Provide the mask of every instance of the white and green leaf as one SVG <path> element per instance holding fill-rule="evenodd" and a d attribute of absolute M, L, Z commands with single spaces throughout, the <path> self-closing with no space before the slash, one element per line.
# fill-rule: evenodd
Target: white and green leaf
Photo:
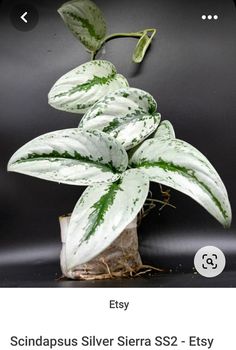
<path fill-rule="evenodd" d="M 130 160 L 130 165 L 137 168 L 141 169 L 145 174 L 149 176 L 150 180 L 173 188 L 191 197 L 200 204 L 221 223 L 226 227 L 230 226 L 231 220 L 231 209 L 226 189 L 220 177 L 214 168 L 203 154 L 202 154 L 195 148 L 189 144 L 181 140 L 168 138 L 156 138 L 146 140 L 133 154 Z"/>
<path fill-rule="evenodd" d="M 87 131 L 76 128 L 72 128 L 48 133 L 34 139 L 26 144 L 17 151 L 11 158 L 8 165 L 8 170 L 48 180 L 66 184 L 79 185 L 89 185 L 95 183 L 116 181 L 127 167 L 128 159 L 126 151 L 117 141 L 106 134 L 99 131 Z"/>
<path fill-rule="evenodd" d="M 163 120 L 159 125 L 153 136 L 153 138 L 157 138 L 160 141 L 166 141 L 170 139 L 174 139 L 175 137 L 175 132 L 173 127 L 169 120 Z"/>
<path fill-rule="evenodd" d="M 140 171 L 135 169 L 131 169 L 126 171 L 118 181 L 110 184 L 99 184 L 95 186 L 91 186 L 86 189 L 76 205 L 71 217 L 66 243 L 66 249 L 67 265 L 68 269 L 73 269 L 78 265 L 87 262 L 96 256 L 104 250 L 121 234 L 123 230 L 136 216 L 142 207 L 148 194 L 149 186 L 149 181 L 147 176 Z"/>
<path fill-rule="evenodd" d="M 89 0 L 72 0 L 62 5 L 58 10 L 59 13 L 66 25 L 76 38 L 80 40 L 83 45 L 89 50 L 94 52 L 100 48 L 102 41 L 105 37 L 106 33 L 106 23 L 103 15 L 101 11 L 96 4 Z"/>
<path fill-rule="evenodd" d="M 117 73 L 115 66 L 110 62 L 103 60 L 94 60 L 81 65 L 62 76 L 54 85 L 51 89 L 48 96 L 48 103 L 53 107 L 60 110 L 76 113 L 84 113 L 99 100 L 107 94 L 123 87 L 127 87 L 128 83 L 125 77 Z"/>
<path fill-rule="evenodd" d="M 105 132 L 116 138 L 127 150 L 137 145 L 155 131 L 160 121 L 160 114 L 156 112 L 157 108 L 156 102 L 150 94 L 140 89 L 132 88 L 126 87 L 128 88 L 122 88 L 112 93 L 108 94 L 97 102 L 95 105 L 90 108 L 81 120 L 80 127 L 90 130 L 97 129 Z"/>

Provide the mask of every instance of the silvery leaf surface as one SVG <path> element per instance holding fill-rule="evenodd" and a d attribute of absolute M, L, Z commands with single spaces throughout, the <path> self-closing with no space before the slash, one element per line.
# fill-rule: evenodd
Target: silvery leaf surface
<path fill-rule="evenodd" d="M 67 269 L 73 269 L 78 265 L 89 261 L 104 250 L 121 234 L 124 229 L 136 216 L 142 207 L 148 193 L 149 187 L 149 182 L 148 177 L 139 170 L 132 169 L 126 171 L 118 181 L 110 184 L 99 184 L 88 187 L 84 192 L 77 203 L 72 214 L 69 226 L 66 243 L 66 251 Z"/>
<path fill-rule="evenodd" d="M 51 89 L 48 96 L 48 103 L 53 107 L 60 110 L 81 114 L 88 110 L 92 106 L 100 99 L 104 97 L 108 93 L 112 92 L 123 87 L 127 87 L 128 83 L 125 77 L 120 74 L 118 74 L 114 65 L 108 61 L 102 60 L 94 60 L 81 65 L 62 76 L 54 85 Z"/>
<path fill-rule="evenodd" d="M 127 154 L 123 147 L 114 139 L 108 135 L 99 131 L 87 131 L 76 128 L 72 128 L 48 133 L 34 139 L 26 144 L 17 151 L 11 158 L 8 165 L 8 170 L 32 176 L 43 179 L 71 185 L 88 185 L 99 182 L 109 182 L 118 180 L 120 175 L 127 167 L 128 160 Z"/>
<path fill-rule="evenodd" d="M 153 136 L 153 138 L 157 138 L 160 142 L 160 140 L 163 141 L 176 138 L 175 137 L 175 132 L 173 127 L 169 120 L 163 120 L 159 125 Z"/>
<path fill-rule="evenodd" d="M 226 189 L 219 175 L 204 155 L 191 145 L 181 140 L 170 138 L 162 138 L 162 134 L 160 138 L 158 137 L 144 141 L 142 145 L 134 152 L 130 160 L 130 165 L 137 168 L 141 169 L 145 174 L 149 176 L 150 180 L 173 188 L 191 197 L 201 205 L 224 226 L 229 228 L 231 221 L 231 209 Z"/>
<path fill-rule="evenodd" d="M 98 101 L 95 105 L 90 108 L 81 120 L 80 127 L 90 130 L 96 129 L 107 133 L 114 137 L 127 149 L 133 148 L 154 132 L 158 125 L 161 117 L 159 113 L 156 112 L 157 106 L 156 102 L 150 94 L 142 90 L 128 87 L 126 88 L 122 88 L 114 92 L 107 95 Z"/>
<path fill-rule="evenodd" d="M 104 17 L 101 11 L 96 4 L 89 0 L 74 0 L 65 3 L 57 10 L 65 23 L 74 36 L 79 39 L 86 48 L 91 51 L 95 51 L 100 48 L 101 42 L 104 38 L 106 34 L 106 25 Z"/>

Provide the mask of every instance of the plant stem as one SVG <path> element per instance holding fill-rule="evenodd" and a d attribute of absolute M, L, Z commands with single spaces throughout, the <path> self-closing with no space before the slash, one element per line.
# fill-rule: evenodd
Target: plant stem
<path fill-rule="evenodd" d="M 150 38 L 154 38 L 153 37 L 156 33 L 156 29 L 154 28 L 149 28 L 151 29 L 147 29 L 140 31 L 136 32 L 124 33 L 117 33 L 109 35 L 103 39 L 102 44 L 100 45 L 102 45 L 110 40 L 117 38 L 125 37 L 129 37 L 138 38 L 142 37 L 144 33 L 152 32 L 152 34 Z"/>
<path fill-rule="evenodd" d="M 91 60 L 93 60 L 95 59 L 97 54 L 106 42 L 118 38 L 127 37 L 136 38 L 140 38 L 142 37 L 144 33 L 152 32 L 152 34 L 150 38 L 152 41 L 152 39 L 156 33 L 156 29 L 154 28 L 150 28 L 152 29 L 147 29 L 140 31 L 136 32 L 124 33 L 116 33 L 106 36 L 101 42 L 101 44 L 97 51 L 91 52 Z"/>
<path fill-rule="evenodd" d="M 116 38 L 129 37 L 139 38 L 140 37 L 143 35 L 143 31 L 141 31 L 139 32 L 122 33 L 117 33 L 109 35 L 103 39 L 102 44 L 102 45 L 107 42 L 111 40 Z"/>

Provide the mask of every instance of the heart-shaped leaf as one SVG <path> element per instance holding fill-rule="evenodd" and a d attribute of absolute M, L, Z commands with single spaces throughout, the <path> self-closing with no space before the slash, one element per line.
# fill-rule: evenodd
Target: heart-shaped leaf
<path fill-rule="evenodd" d="M 76 128 L 72 128 L 48 133 L 34 139 L 19 149 L 11 158 L 8 165 L 8 170 L 56 182 L 75 185 L 89 185 L 93 183 L 116 181 L 127 167 L 128 159 L 126 151 L 117 141 L 106 134 L 98 131 L 87 131 Z"/>
<path fill-rule="evenodd" d="M 136 216 L 142 207 L 148 193 L 149 185 L 148 177 L 140 171 L 135 169 L 131 169 L 126 171 L 118 181 L 110 184 L 100 184 L 93 186 L 87 188 L 79 200 L 71 216 L 66 243 L 67 269 L 73 269 L 78 265 L 87 262 L 96 256 L 104 250 L 120 235 L 123 230 Z"/>
<path fill-rule="evenodd" d="M 106 34 L 106 25 L 105 20 L 102 13 L 98 7 L 92 1 L 88 0 L 72 0 L 62 5 L 58 10 L 59 13 L 65 23 L 74 36 L 79 39 L 84 46 L 89 50 L 93 52 L 99 49 L 104 38 Z"/>
<path fill-rule="evenodd" d="M 126 87 L 118 90 L 105 96 L 89 109 L 80 122 L 80 126 L 90 130 L 97 129 L 105 132 L 116 138 L 126 149 L 132 148 L 140 143 L 156 129 L 160 121 L 160 114 L 156 112 L 157 105 L 153 97 L 148 93 L 139 89 Z"/>
<path fill-rule="evenodd" d="M 54 85 L 50 91 L 48 97 L 48 101 L 51 106 L 57 109 L 75 113 L 84 113 L 100 99 L 108 93 L 123 87 L 127 87 L 128 83 L 125 77 L 117 73 L 116 69 L 112 63 L 104 60 L 94 60 L 79 66 L 61 77 Z"/>
<path fill-rule="evenodd" d="M 150 180 L 171 187 L 184 193 L 192 198 L 200 204 L 221 223 L 226 227 L 230 226 L 231 220 L 231 209 L 227 193 L 223 183 L 216 171 L 204 155 L 203 155 L 195 148 L 189 144 L 181 140 L 169 138 L 157 138 L 146 140 L 133 154 L 130 160 L 130 165 L 137 168 L 141 169 L 145 174 L 149 176 Z"/>

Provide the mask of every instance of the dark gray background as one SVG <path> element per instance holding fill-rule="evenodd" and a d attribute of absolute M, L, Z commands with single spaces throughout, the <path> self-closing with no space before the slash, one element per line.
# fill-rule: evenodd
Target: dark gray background
<path fill-rule="evenodd" d="M 201 207 L 185 195 L 172 191 L 171 202 L 177 206 L 176 210 L 167 207 L 160 213 L 156 209 L 145 219 L 139 229 L 141 251 L 144 262 L 156 265 L 173 272 L 158 276 L 129 281 L 104 282 L 92 284 L 77 282 L 54 282 L 56 276 L 60 276 L 59 260 L 60 242 L 60 232 L 57 218 L 60 214 L 71 212 L 84 188 L 57 184 L 6 171 L 8 159 L 23 144 L 39 135 L 50 131 L 77 126 L 81 116 L 55 110 L 47 104 L 47 94 L 53 84 L 60 76 L 76 66 L 89 60 L 89 56 L 81 45 L 68 31 L 56 11 L 63 1 L 27 1 L 37 7 L 39 14 L 39 24 L 31 32 L 19 32 L 12 25 L 8 16 L 12 6 L 20 1 L 2 1 L 0 8 L 0 147 L 1 151 L 0 164 L 0 274 L 2 286 L 189 286 L 236 286 L 236 234 L 234 221 L 231 230 L 225 230 Z M 95 0 L 106 16 L 109 33 L 132 31 L 153 27 L 157 28 L 158 33 L 143 63 L 137 66 L 131 62 L 132 51 L 136 44 L 136 39 L 119 39 L 107 43 L 105 53 L 101 57 L 114 63 L 119 71 L 127 77 L 131 86 L 149 91 L 157 101 L 163 119 L 168 119 L 173 123 L 178 137 L 192 144 L 206 155 L 219 172 L 228 190 L 234 213 L 236 187 L 235 176 L 236 74 L 235 68 L 236 54 L 236 14 L 233 1 L 187 0 L 154 0 L 110 1 Z M 198 249 L 206 245 L 216 245 L 225 252 L 227 260 L 226 272 L 212 280 L 193 274 L 193 256 Z M 219 20 L 205 21 L 201 19 L 202 14 L 218 14 Z M 151 185 L 154 197 L 161 197 L 157 186 Z"/>

